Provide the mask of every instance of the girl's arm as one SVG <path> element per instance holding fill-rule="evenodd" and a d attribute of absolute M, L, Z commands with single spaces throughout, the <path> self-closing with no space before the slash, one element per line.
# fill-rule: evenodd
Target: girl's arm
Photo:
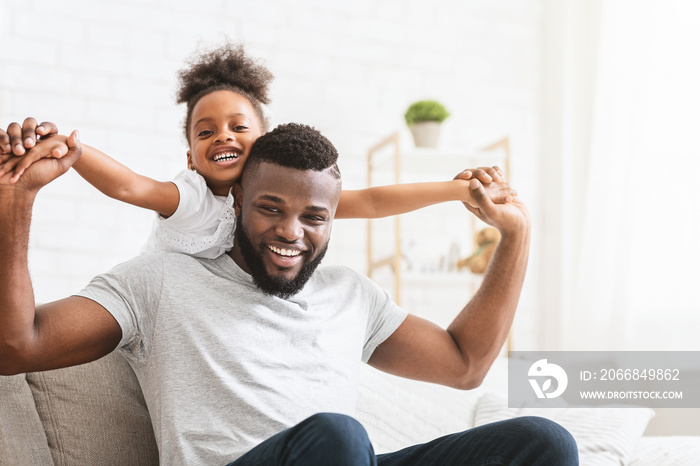
<path fill-rule="evenodd" d="M 175 184 L 170 182 L 162 182 L 137 174 L 125 166 L 98 150 L 83 144 L 82 156 L 73 165 L 77 172 L 91 184 L 109 197 L 140 207 L 152 210 L 167 218 L 174 214 L 179 204 L 179 192 Z M 13 171 L 12 183 L 16 182 L 30 165 L 41 158 L 60 158 L 67 153 L 66 136 L 58 135 L 58 129 L 53 122 L 43 122 L 39 126 L 34 118 L 26 118 L 21 126 L 17 123 L 11 123 L 6 131 L 0 130 L 0 174 Z M 11 157 L 13 154 L 20 157 Z"/>
<path fill-rule="evenodd" d="M 469 178 L 477 178 L 483 186 L 488 197 L 493 203 L 502 204 L 510 202 L 517 194 L 504 179 L 502 172 L 498 167 L 488 167 L 472 170 L 466 170 L 461 173 L 452 181 L 403 184 L 375 187 L 359 190 L 342 190 L 335 218 L 377 218 L 402 214 L 435 204 L 450 201 L 461 201 L 474 206 L 475 202 L 469 184 Z"/>
<path fill-rule="evenodd" d="M 100 151 L 84 144 L 81 158 L 72 166 L 82 177 L 100 191 L 110 197 L 136 206 L 152 210 L 167 218 L 174 214 L 179 204 L 179 192 L 175 184 L 171 182 L 161 182 L 148 177 L 137 174 L 127 167 Z"/>
<path fill-rule="evenodd" d="M 416 183 L 402 184 L 374 187 L 358 190 L 342 190 L 335 218 L 377 218 L 396 215 L 409 212 L 438 203 L 452 201 L 474 202 L 468 188 L 469 182 L 465 180 L 454 180 L 442 182 Z"/>

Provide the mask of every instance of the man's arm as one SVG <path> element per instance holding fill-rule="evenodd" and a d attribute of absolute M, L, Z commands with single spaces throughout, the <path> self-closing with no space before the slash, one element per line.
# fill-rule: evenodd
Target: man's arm
<path fill-rule="evenodd" d="M 507 204 L 493 204 L 488 198 L 479 182 L 472 179 L 471 185 L 477 209 L 465 203 L 466 207 L 485 222 L 499 229 L 502 237 L 483 280 L 481 287 L 446 330 L 418 317 L 409 315 L 394 333 L 376 349 L 369 361 L 372 366 L 397 375 L 466 389 L 478 386 L 502 348 L 512 323 L 525 275 L 529 253 L 530 231 L 530 220 L 527 210 L 520 200 L 516 199 Z"/>
<path fill-rule="evenodd" d="M 121 339 L 121 329 L 111 314 L 98 304 L 88 299 L 77 297 L 72 297 L 48 304 L 35 309 L 34 296 L 27 264 L 28 241 L 32 209 L 36 195 L 41 187 L 67 171 L 80 155 L 80 147 L 75 132 L 69 139 L 70 152 L 61 159 L 47 158 L 36 162 L 27 171 L 19 182 L 10 185 L 8 173 L 0 177 L 0 265 L 0 374 L 7 375 L 31 371 L 53 369 L 87 362 L 98 358 L 112 351 Z"/>

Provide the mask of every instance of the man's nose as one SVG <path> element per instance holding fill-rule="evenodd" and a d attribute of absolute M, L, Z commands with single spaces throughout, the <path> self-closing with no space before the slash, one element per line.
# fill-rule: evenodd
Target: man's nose
<path fill-rule="evenodd" d="M 304 234 L 303 227 L 301 223 L 298 219 L 294 218 L 285 218 L 277 225 L 276 230 L 277 235 L 284 239 L 285 241 L 292 242 L 297 240 L 303 238 Z"/>

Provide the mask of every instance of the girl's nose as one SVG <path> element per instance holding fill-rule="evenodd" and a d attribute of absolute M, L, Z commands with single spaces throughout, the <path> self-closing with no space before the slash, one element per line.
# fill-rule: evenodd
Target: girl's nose
<path fill-rule="evenodd" d="M 226 131 L 220 131 L 215 139 L 215 142 L 220 142 L 218 143 L 227 142 L 231 142 L 236 140 L 234 133 Z"/>

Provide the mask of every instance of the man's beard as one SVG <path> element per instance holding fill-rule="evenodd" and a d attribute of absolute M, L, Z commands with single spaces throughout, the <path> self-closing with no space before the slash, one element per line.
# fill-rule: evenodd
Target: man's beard
<path fill-rule="evenodd" d="M 261 244 L 257 251 L 249 238 L 243 226 L 242 214 L 237 220 L 237 226 L 235 230 L 235 241 L 238 245 L 244 260 L 257 287 L 267 294 L 273 295 L 285 299 L 298 293 L 305 285 L 324 257 L 328 248 L 328 242 L 318 256 L 309 262 L 304 262 L 300 271 L 294 278 L 290 280 L 283 277 L 274 277 L 269 275 L 266 270 L 262 257 L 266 252 L 266 247 Z"/>

